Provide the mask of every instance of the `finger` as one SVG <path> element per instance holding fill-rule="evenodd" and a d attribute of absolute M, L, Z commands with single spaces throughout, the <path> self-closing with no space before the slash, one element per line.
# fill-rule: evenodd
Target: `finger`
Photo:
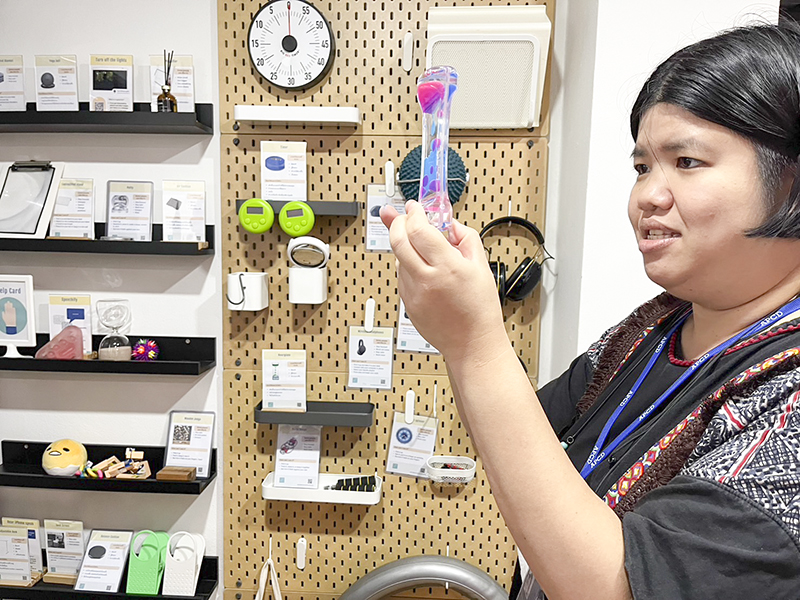
<path fill-rule="evenodd" d="M 420 273 L 422 268 L 427 266 L 424 260 L 409 241 L 407 227 L 408 215 L 400 215 L 393 220 L 390 230 L 390 244 L 396 257 L 405 269 Z"/>
<path fill-rule="evenodd" d="M 397 211 L 393 206 L 385 205 L 381 207 L 379 214 L 381 219 L 381 220 L 386 227 L 390 228 L 392 223 L 399 213 Z"/>
<path fill-rule="evenodd" d="M 424 211 L 417 202 L 409 207 L 406 224 L 406 231 L 410 243 L 425 262 L 430 265 L 438 265 L 452 260 L 456 250 L 442 233 L 430 224 Z"/>
<path fill-rule="evenodd" d="M 477 231 L 455 220 L 453 220 L 450 232 L 450 243 L 455 246 L 464 257 L 470 260 L 481 259 L 485 259 L 485 252 L 483 244 Z"/>

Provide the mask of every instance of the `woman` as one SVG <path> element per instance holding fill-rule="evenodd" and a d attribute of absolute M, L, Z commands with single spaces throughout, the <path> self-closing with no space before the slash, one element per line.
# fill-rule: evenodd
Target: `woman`
<path fill-rule="evenodd" d="M 800 180 L 797 176 L 800 143 L 800 32 L 788 27 L 760 26 L 733 30 L 679 51 L 657 68 L 641 91 L 631 114 L 636 179 L 629 201 L 629 215 L 648 276 L 667 292 L 638 309 L 574 361 L 567 373 L 535 393 L 506 336 L 496 289 L 477 232 L 455 222 L 448 240 L 428 224 L 421 206 L 410 201 L 405 217 L 386 206 L 382 212 L 397 260 L 400 293 L 417 328 L 445 357 L 459 412 L 478 449 L 501 512 L 532 574 L 521 597 L 536 597 L 537 584 L 550 599 L 701 598 L 800 598 L 800 290 Z"/>

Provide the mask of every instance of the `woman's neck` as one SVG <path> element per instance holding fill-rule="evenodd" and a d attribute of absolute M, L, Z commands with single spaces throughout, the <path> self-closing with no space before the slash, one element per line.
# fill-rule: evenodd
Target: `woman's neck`
<path fill-rule="evenodd" d="M 778 309 L 798 295 L 797 291 L 800 287 L 794 286 L 790 289 L 775 289 L 744 304 L 728 308 L 711 308 L 698 303 L 692 303 L 693 311 L 681 330 L 681 348 L 684 359 L 695 360 L 707 352 Z M 779 322 L 782 318 L 775 321 Z"/>

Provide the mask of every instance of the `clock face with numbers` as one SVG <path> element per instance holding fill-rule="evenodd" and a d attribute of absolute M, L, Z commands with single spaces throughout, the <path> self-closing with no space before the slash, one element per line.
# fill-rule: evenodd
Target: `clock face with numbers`
<path fill-rule="evenodd" d="M 260 8 L 252 19 L 248 37 L 248 49 L 253 65 L 260 75 L 271 84 L 287 90 L 294 90 L 312 87 L 325 77 L 332 66 L 334 54 L 334 37 L 327 19 L 311 4 L 303 0 L 272 0 Z"/>

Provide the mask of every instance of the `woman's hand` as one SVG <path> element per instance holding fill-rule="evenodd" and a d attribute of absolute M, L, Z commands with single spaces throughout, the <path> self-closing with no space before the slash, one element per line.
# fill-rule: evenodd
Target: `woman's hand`
<path fill-rule="evenodd" d="M 399 294 L 405 303 L 407 313 L 421 335 L 450 361 L 474 350 L 481 356 L 495 343 L 508 343 L 495 282 L 488 265 L 482 243 L 476 231 L 454 220 L 449 233 L 449 240 L 430 224 L 421 205 L 414 200 L 406 203 L 406 215 L 399 215 L 391 206 L 384 206 L 381 211 L 381 220 L 390 230 L 390 242 L 397 260 Z"/>

